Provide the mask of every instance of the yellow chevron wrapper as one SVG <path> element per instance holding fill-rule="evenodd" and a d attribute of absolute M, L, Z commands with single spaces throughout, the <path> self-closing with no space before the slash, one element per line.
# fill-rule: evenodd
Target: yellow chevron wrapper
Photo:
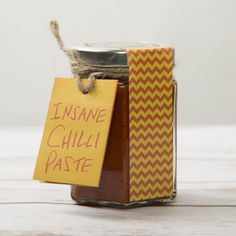
<path fill-rule="evenodd" d="M 156 48 L 154 49 L 132 49 L 128 50 L 129 75 L 129 111 L 130 165 L 130 201 L 135 201 L 167 197 L 171 196 L 173 192 L 173 128 L 172 124 L 173 118 L 173 82 L 172 78 L 173 62 L 173 50 L 170 48 Z"/>

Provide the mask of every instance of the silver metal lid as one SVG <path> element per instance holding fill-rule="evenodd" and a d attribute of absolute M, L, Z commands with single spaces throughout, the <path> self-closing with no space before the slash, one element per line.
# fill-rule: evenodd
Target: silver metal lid
<path fill-rule="evenodd" d="M 82 59 L 86 64 L 91 65 L 105 66 L 110 66 L 115 67 L 113 66 L 122 67 L 128 67 L 127 53 L 125 49 L 132 48 L 154 48 L 161 47 L 161 45 L 157 43 L 134 42 L 133 42 L 106 42 L 102 43 L 88 43 L 81 47 L 79 47 L 73 48 L 78 51 L 80 59 Z"/>

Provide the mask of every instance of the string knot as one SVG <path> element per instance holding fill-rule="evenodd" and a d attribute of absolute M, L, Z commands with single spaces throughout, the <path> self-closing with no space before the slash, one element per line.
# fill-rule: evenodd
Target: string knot
<path fill-rule="evenodd" d="M 66 49 L 65 47 L 62 39 L 59 32 L 59 26 L 56 20 L 52 20 L 50 23 L 50 28 L 52 33 L 57 41 L 57 43 L 59 47 L 68 57 L 70 61 L 72 73 L 75 79 L 76 77 L 77 81 L 77 84 L 79 89 L 83 94 L 87 94 L 88 93 L 94 88 L 95 84 L 96 76 L 102 74 L 100 73 L 91 73 L 88 78 L 87 85 L 84 85 L 79 74 L 80 64 L 75 56 L 76 52 L 72 49 Z"/>

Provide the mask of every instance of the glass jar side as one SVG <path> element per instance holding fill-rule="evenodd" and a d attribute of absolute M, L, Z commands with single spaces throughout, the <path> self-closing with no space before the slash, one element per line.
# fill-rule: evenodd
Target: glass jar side
<path fill-rule="evenodd" d="M 87 201 L 88 202 L 111 201 L 125 203 L 129 203 L 129 117 L 128 109 L 129 107 L 128 90 L 128 86 L 123 83 L 119 83 L 117 93 L 111 125 L 109 135 L 101 176 L 100 183 L 99 187 L 94 187 L 72 186 L 72 190 L 71 194 L 73 199 L 79 203 Z"/>

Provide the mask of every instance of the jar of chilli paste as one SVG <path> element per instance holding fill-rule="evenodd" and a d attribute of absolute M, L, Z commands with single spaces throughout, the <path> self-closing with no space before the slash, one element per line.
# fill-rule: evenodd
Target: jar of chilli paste
<path fill-rule="evenodd" d="M 135 206 L 164 204 L 172 201 L 176 195 L 176 105 L 177 89 L 176 82 L 173 78 L 174 54 L 173 48 L 155 43 L 119 43 L 110 42 L 106 43 L 97 43 L 85 44 L 85 46 L 72 49 L 75 62 L 71 60 L 72 70 L 75 77 L 88 78 L 92 75 L 96 75 L 96 79 L 118 80 L 118 88 L 114 108 L 99 187 L 71 186 L 71 196 L 78 204 L 93 205 L 99 205 L 126 208 Z M 58 40 L 59 45 L 64 52 L 69 53 L 65 49 L 59 35 L 54 33 Z"/>

